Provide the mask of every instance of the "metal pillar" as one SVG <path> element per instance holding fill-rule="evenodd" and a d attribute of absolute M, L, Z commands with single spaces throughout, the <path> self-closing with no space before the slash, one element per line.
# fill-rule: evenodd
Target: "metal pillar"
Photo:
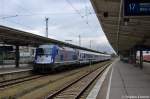
<path fill-rule="evenodd" d="M 81 46 L 81 36 L 79 34 L 79 46 Z"/>
<path fill-rule="evenodd" d="M 134 48 L 133 51 L 133 62 L 135 66 L 136 64 L 136 54 L 137 52 Z"/>
<path fill-rule="evenodd" d="M 48 39 L 48 22 L 49 18 L 47 18 L 45 19 L 46 23 L 46 36 Z"/>
<path fill-rule="evenodd" d="M 130 49 L 129 54 L 129 61 L 132 65 L 133 63 L 133 51 L 134 50 Z"/>
<path fill-rule="evenodd" d="M 131 56 L 132 64 L 136 65 L 136 52 L 135 48 L 132 48 L 130 54 L 131 52 Z"/>
<path fill-rule="evenodd" d="M 143 52 L 144 51 L 140 50 L 140 68 L 143 69 Z"/>
<path fill-rule="evenodd" d="M 17 69 L 19 66 L 20 53 L 19 52 L 19 47 L 20 46 L 16 45 L 15 56 L 15 64 Z"/>

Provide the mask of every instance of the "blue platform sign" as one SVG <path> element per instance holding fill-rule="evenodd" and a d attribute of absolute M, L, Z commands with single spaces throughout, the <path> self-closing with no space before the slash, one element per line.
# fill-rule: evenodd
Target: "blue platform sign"
<path fill-rule="evenodd" d="M 150 16 L 150 0 L 124 0 L 124 16 Z"/>

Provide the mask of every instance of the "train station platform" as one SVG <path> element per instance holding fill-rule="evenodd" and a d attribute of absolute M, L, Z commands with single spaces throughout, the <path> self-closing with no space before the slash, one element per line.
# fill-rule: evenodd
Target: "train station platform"
<path fill-rule="evenodd" d="M 20 67 L 19 68 L 15 68 L 15 65 L 0 65 L 0 75 L 3 74 L 12 73 L 16 72 L 27 71 L 32 70 L 32 66 L 28 64 L 20 64 Z"/>
<path fill-rule="evenodd" d="M 150 99 L 150 64 L 148 63 L 144 63 L 143 71 L 139 68 L 127 63 L 122 63 L 124 62 L 118 60 L 112 65 L 112 69 L 110 77 L 110 81 L 108 85 L 107 97 L 109 97 L 108 99 L 140 99 Z"/>
<path fill-rule="evenodd" d="M 14 79 L 16 79 L 29 76 L 32 74 L 32 67 L 28 65 L 24 66 L 20 66 L 19 68 L 15 68 L 14 65 L 8 65 L 10 66 L 7 65 L 6 67 L 0 68 L 0 82 L 7 81 Z"/>
<path fill-rule="evenodd" d="M 3 65 L 0 65 L 0 69 L 15 68 L 16 66 L 13 64 L 7 64 Z M 27 68 L 25 67 L 29 68 L 27 67 L 32 67 L 32 64 L 19 64 L 19 68 Z"/>
<path fill-rule="evenodd" d="M 131 64 L 125 63 L 118 59 L 114 61 L 114 63 L 110 66 L 113 68 L 110 68 L 107 74 L 103 84 L 102 85 L 100 89 L 98 89 L 99 91 L 96 95 L 96 89 L 93 93 L 97 96 L 94 98 L 86 98 L 89 99 L 150 99 L 150 63 L 142 63 L 144 64 L 143 69 L 141 69 L 138 67 L 136 67 Z M 90 97 L 89 95 L 88 97 Z M 99 84 L 100 86 L 100 83 Z"/>

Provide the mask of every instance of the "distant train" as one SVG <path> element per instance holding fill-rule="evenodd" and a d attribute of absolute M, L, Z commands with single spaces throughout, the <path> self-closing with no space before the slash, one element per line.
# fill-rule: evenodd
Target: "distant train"
<path fill-rule="evenodd" d="M 63 67 L 68 68 L 70 68 L 66 66 L 71 66 L 72 64 L 72 66 L 76 64 L 76 66 L 80 66 L 82 64 L 87 64 L 94 63 L 102 61 L 108 60 L 112 57 L 109 55 L 103 54 L 87 51 L 73 48 L 55 45 L 51 44 L 46 44 L 48 45 L 40 45 L 36 50 L 35 58 L 34 63 L 34 71 L 43 72 L 43 73 L 45 72 L 54 71 L 58 69 L 65 68 Z"/>
<path fill-rule="evenodd" d="M 143 51 L 143 61 L 146 62 L 150 62 L 150 52 L 148 51 Z M 138 50 L 136 58 L 138 62 L 140 59 L 140 52 Z"/>
<path fill-rule="evenodd" d="M 146 62 L 150 62 L 150 55 L 143 55 L 143 60 Z"/>

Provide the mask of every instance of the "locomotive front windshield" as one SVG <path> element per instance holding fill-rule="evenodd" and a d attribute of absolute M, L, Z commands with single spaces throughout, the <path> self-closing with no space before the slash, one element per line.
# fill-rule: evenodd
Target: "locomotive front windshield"
<path fill-rule="evenodd" d="M 37 48 L 36 50 L 36 54 L 39 55 L 51 55 L 52 53 L 52 49 L 50 48 L 43 48 L 45 49 L 41 48 Z"/>

